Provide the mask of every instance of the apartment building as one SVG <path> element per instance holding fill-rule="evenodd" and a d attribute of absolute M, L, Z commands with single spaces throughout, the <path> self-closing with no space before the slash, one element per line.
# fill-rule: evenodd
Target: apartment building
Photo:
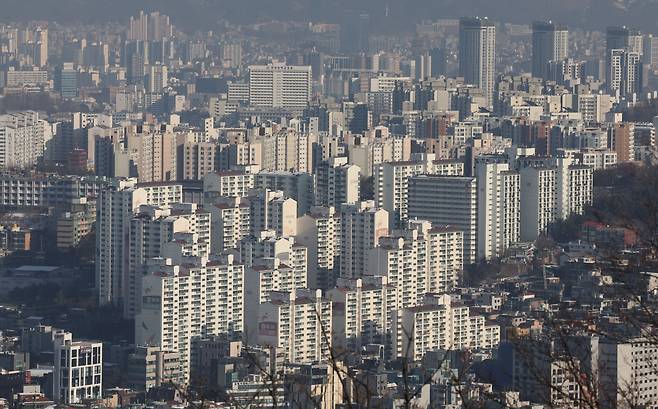
<path fill-rule="evenodd" d="M 428 220 L 434 225 L 440 226 L 449 225 L 462 231 L 464 235 L 464 264 L 476 263 L 477 221 L 477 183 L 474 177 L 429 175 L 418 175 L 409 179 L 409 195 L 408 216 L 411 220 L 415 219 Z"/>
<path fill-rule="evenodd" d="M 240 241 L 251 234 L 251 219 L 250 204 L 247 199 L 240 197 L 216 197 L 207 199 L 205 207 L 211 215 L 211 244 L 213 254 L 218 254 L 231 249 L 238 249 L 240 245 Z"/>
<path fill-rule="evenodd" d="M 395 297 L 396 287 L 389 284 L 387 276 L 365 276 L 357 279 L 350 279 L 338 278 L 335 287 L 327 293 L 327 297 L 332 301 L 333 309 L 333 346 L 336 350 L 353 351 L 369 344 L 385 344 L 387 340 L 387 332 L 392 327 L 390 310 L 388 304 L 389 300 Z"/>
<path fill-rule="evenodd" d="M 315 260 L 308 265 L 308 280 L 309 288 L 327 290 L 334 285 L 339 268 L 339 260 L 341 249 L 341 219 L 334 207 L 313 207 L 309 213 L 297 219 L 297 232 L 296 241 L 307 248 L 309 260 Z"/>
<path fill-rule="evenodd" d="M 313 157 L 312 152 L 313 144 L 317 139 L 314 135 L 302 132 L 289 128 L 276 129 L 270 133 L 256 136 L 251 138 L 249 142 L 261 144 L 262 149 L 262 162 L 259 164 L 261 169 L 267 171 L 284 171 L 312 173 L 313 165 Z"/>
<path fill-rule="evenodd" d="M 7 206 L 52 207 L 68 207 L 75 200 L 82 198 L 99 197 L 100 191 L 112 183 L 109 179 L 92 176 L 65 176 L 45 174 L 21 173 L 5 173 L 0 175 L 0 205 Z"/>
<path fill-rule="evenodd" d="M 556 168 L 536 167 L 525 167 L 520 170 L 520 182 L 522 187 L 520 197 L 520 211 L 521 219 L 520 240 L 529 242 L 533 241 L 541 234 L 545 233 L 549 226 L 558 218 L 557 206 L 558 194 L 557 189 L 556 172 Z"/>
<path fill-rule="evenodd" d="M 283 192 L 284 196 L 294 199 L 297 203 L 297 215 L 300 217 L 307 213 L 315 203 L 315 177 L 311 174 L 303 172 L 271 171 L 262 171 L 255 174 L 254 185 L 254 189 L 264 189 Z"/>
<path fill-rule="evenodd" d="M 246 332 L 245 339 L 250 342 L 254 342 L 258 329 L 254 326 L 257 318 L 259 306 L 271 299 L 270 294 L 275 291 L 281 291 L 290 292 L 296 289 L 308 288 L 308 283 L 306 269 L 299 268 L 286 263 L 287 260 L 277 257 L 255 259 L 250 266 L 246 268 L 245 275 L 246 282 L 245 293 L 246 298 L 245 303 L 245 316 L 246 320 L 245 327 Z"/>
<path fill-rule="evenodd" d="M 476 163 L 476 177 L 478 189 L 477 208 L 478 223 L 476 256 L 478 260 L 501 256 L 510 245 L 518 242 L 520 237 L 520 178 L 518 173 L 511 171 L 508 164 L 500 162 L 496 159 L 492 162 L 488 162 L 489 158 L 484 158 Z"/>
<path fill-rule="evenodd" d="M 467 349 L 472 350 L 484 349 L 491 350 L 497 347 L 500 342 L 500 326 L 493 324 L 487 324 L 483 316 L 472 316 L 469 307 L 452 300 L 450 295 L 427 297 L 424 303 L 420 305 L 403 309 L 400 315 L 400 322 L 394 326 L 401 328 L 400 345 L 396 345 L 395 349 L 398 353 L 410 360 L 419 361 L 430 351 L 446 351 Z"/>
<path fill-rule="evenodd" d="M 315 206 L 331 206 L 339 209 L 343 204 L 354 204 L 360 201 L 360 168 L 355 165 L 349 165 L 347 157 L 334 157 L 319 164 L 315 173 L 316 183 Z"/>
<path fill-rule="evenodd" d="M 251 235 L 256 236 L 262 231 L 271 230 L 280 236 L 295 236 L 297 232 L 297 202 L 293 199 L 285 197 L 283 191 L 257 190 L 250 192 L 247 199 L 250 206 Z"/>
<path fill-rule="evenodd" d="M 148 392 L 150 389 L 171 383 L 180 384 L 185 381 L 180 371 L 179 357 L 177 352 L 163 351 L 159 346 L 137 346 L 134 352 L 129 355 L 127 359 L 126 369 L 127 385 L 134 390 Z"/>
<path fill-rule="evenodd" d="M 380 208 L 376 208 L 373 201 L 364 201 L 357 204 L 342 207 L 341 218 L 340 257 L 340 277 L 351 278 L 358 278 L 366 273 L 368 251 L 377 246 L 380 238 L 388 234 L 389 215 L 387 211 Z"/>
<path fill-rule="evenodd" d="M 375 169 L 373 179 L 375 200 L 376 206 L 389 212 L 390 228 L 401 226 L 408 217 L 408 194 L 409 178 L 422 174 L 462 176 L 464 171 L 463 163 L 458 161 L 434 160 L 434 154 L 426 154 L 418 160 L 384 163 Z"/>
<path fill-rule="evenodd" d="M 211 214 L 194 204 L 190 203 L 173 203 L 168 206 L 141 205 L 135 212 L 130 222 L 128 240 L 128 265 L 127 272 L 123 281 L 123 301 L 124 317 L 131 320 L 139 311 L 141 292 L 141 278 L 144 272 L 145 263 L 150 259 L 162 256 L 162 251 L 164 246 L 175 239 L 177 233 L 187 233 L 195 235 L 196 257 L 208 257 L 210 252 L 211 228 Z"/>
<path fill-rule="evenodd" d="M 221 171 L 208 173 L 203 179 L 203 188 L 204 194 L 208 197 L 240 197 L 247 196 L 250 190 L 254 188 L 255 174 L 247 173 L 240 171 Z"/>
<path fill-rule="evenodd" d="M 180 264 L 173 263 L 172 259 L 163 258 L 151 259 L 148 263 L 145 275 L 142 280 L 141 308 L 135 318 L 135 345 L 159 346 L 162 350 L 177 352 L 182 376 L 187 382 L 190 374 L 190 342 L 193 337 L 225 333 L 239 333 L 243 330 L 244 318 L 244 267 L 236 262 L 231 254 L 217 258 L 193 257 L 184 258 Z"/>
<path fill-rule="evenodd" d="M 96 245 L 96 285 L 98 292 L 98 300 L 100 305 L 111 304 L 120 305 L 124 302 L 126 277 L 129 269 L 129 243 L 130 221 L 140 206 L 145 204 L 157 206 L 167 206 L 171 204 L 182 202 L 182 186 L 175 184 L 137 184 L 135 179 L 119 180 L 115 185 L 101 191 L 97 200 Z"/>
<path fill-rule="evenodd" d="M 292 66 L 279 63 L 264 65 L 255 65 L 249 66 L 249 100 L 251 105 L 256 106 L 283 108 L 303 109 L 307 107 L 311 97 L 312 79 L 310 66 Z"/>
<path fill-rule="evenodd" d="M 321 290 L 296 289 L 289 292 L 274 292 L 270 294 L 270 300 L 260 305 L 257 323 L 259 343 L 274 348 L 276 352 L 276 361 L 297 364 L 305 364 L 326 361 L 330 356 L 332 325 L 332 305 L 330 301 L 323 297 Z"/>
<path fill-rule="evenodd" d="M 398 303 L 397 308 L 416 305 L 425 293 L 444 293 L 449 291 L 457 284 L 463 270 L 463 232 L 455 228 L 440 226 L 434 227 L 429 221 L 413 220 L 408 222 L 407 230 L 394 230 L 389 236 L 380 238 L 378 247 L 371 250 L 368 259 L 368 275 L 384 275 L 388 277 L 388 282 L 397 288 Z"/>
<path fill-rule="evenodd" d="M 47 122 L 39 119 L 39 114 L 34 111 L 23 111 L 4 115 L 0 115 L 0 168 L 9 169 L 30 169 L 37 165 L 38 161 L 43 158 L 46 141 L 53 135 L 47 135 Z"/>

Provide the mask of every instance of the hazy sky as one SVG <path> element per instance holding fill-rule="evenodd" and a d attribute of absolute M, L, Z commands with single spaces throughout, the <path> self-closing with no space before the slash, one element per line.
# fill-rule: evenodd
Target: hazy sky
<path fill-rule="evenodd" d="M 641 29 L 647 32 L 658 32 L 658 0 L 403 0 L 190 0 L 0 0 L 0 20 L 5 21 L 15 19 L 46 19 L 67 22 L 83 20 L 123 20 L 141 8 L 149 10 L 158 9 L 171 15 L 178 26 L 185 27 L 210 27 L 219 18 L 230 18 L 242 23 L 250 21 L 274 18 L 315 19 L 321 16 L 328 21 L 338 21 L 343 8 L 362 8 L 371 12 L 374 18 L 383 16 L 383 11 L 388 3 L 392 20 L 385 25 L 405 28 L 420 19 L 453 18 L 465 15 L 485 15 L 500 21 L 529 22 L 534 19 L 551 19 L 565 23 L 573 27 L 600 28 L 613 24 L 623 24 Z"/>

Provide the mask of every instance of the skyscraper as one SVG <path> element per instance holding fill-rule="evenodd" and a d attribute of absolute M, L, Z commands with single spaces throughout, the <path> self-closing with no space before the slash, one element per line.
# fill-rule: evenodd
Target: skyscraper
<path fill-rule="evenodd" d="M 222 45 L 221 53 L 222 61 L 224 66 L 232 68 L 236 68 L 240 66 L 242 62 L 242 57 L 243 51 L 241 43 L 237 42 L 232 43 L 226 43 Z"/>
<path fill-rule="evenodd" d="M 128 41 L 160 41 L 165 38 L 170 38 L 173 33 L 173 27 L 171 24 L 169 16 L 160 14 L 159 12 L 153 12 L 149 14 L 144 13 L 144 11 L 140 11 L 137 16 L 131 16 L 127 36 Z"/>
<path fill-rule="evenodd" d="M 643 78 L 643 67 L 641 54 L 630 51 L 630 47 L 622 49 L 611 49 L 608 58 L 608 64 L 607 83 L 610 94 L 626 97 L 631 97 L 635 94 L 642 92 Z"/>
<path fill-rule="evenodd" d="M 36 32 L 35 59 L 34 57 L 34 61 L 36 66 L 43 67 L 47 65 L 48 59 L 48 29 L 44 28 L 38 28 Z"/>
<path fill-rule="evenodd" d="M 459 30 L 459 74 L 463 76 L 466 83 L 475 85 L 481 88 L 488 104 L 492 104 L 492 100 L 495 82 L 495 65 L 496 29 L 494 24 L 487 19 L 477 17 L 475 18 L 464 18 L 460 19 Z"/>
<path fill-rule="evenodd" d="M 532 27 L 533 32 L 532 39 L 532 73 L 534 77 L 547 79 L 548 65 L 550 61 L 562 61 L 568 57 L 568 31 L 566 27 L 554 24 L 554 22 L 533 22 Z"/>
<path fill-rule="evenodd" d="M 147 91 L 153 93 L 157 93 L 162 92 L 163 88 L 167 87 L 168 79 L 168 70 L 166 65 L 155 63 L 155 64 L 148 66 L 148 72 L 146 80 L 146 87 Z"/>
<path fill-rule="evenodd" d="M 73 63 L 64 62 L 56 69 L 54 81 L 55 90 L 59 91 L 63 98 L 73 98 L 77 97 L 78 89 L 78 72 Z"/>
<path fill-rule="evenodd" d="M 146 69 L 149 62 L 149 43 L 144 41 L 125 42 L 123 54 L 124 60 L 127 69 L 126 72 L 128 83 L 135 84 L 142 83 L 146 74 Z"/>
<path fill-rule="evenodd" d="M 369 45 L 371 18 L 370 14 L 366 12 L 358 10 L 349 9 L 344 12 L 343 19 L 341 23 L 340 42 L 342 51 L 349 53 L 355 53 L 368 51 Z"/>
<path fill-rule="evenodd" d="M 441 75 L 447 75 L 447 57 L 445 49 L 441 48 L 434 48 L 429 51 L 430 63 L 430 76 L 433 78 L 437 78 Z"/>
<path fill-rule="evenodd" d="M 614 49 L 622 49 L 628 46 L 630 32 L 627 27 L 623 26 L 624 27 L 608 27 L 606 31 L 606 52 L 609 56 L 610 51 Z"/>
<path fill-rule="evenodd" d="M 658 36 L 649 34 L 645 39 L 643 46 L 644 46 L 643 57 L 645 63 L 652 69 L 658 69 Z"/>
<path fill-rule="evenodd" d="M 141 10 L 137 16 L 131 16 L 130 18 L 128 34 L 128 40 L 131 41 L 137 40 L 146 41 L 148 34 L 148 16 Z"/>
<path fill-rule="evenodd" d="M 606 31 L 606 72 L 609 88 L 611 89 L 610 80 L 611 82 L 610 74 L 612 69 L 613 59 L 613 50 L 625 50 L 629 52 L 636 53 L 641 56 L 644 52 L 643 47 L 643 38 L 640 32 L 630 30 L 630 29 L 625 26 L 620 27 L 608 27 Z"/>

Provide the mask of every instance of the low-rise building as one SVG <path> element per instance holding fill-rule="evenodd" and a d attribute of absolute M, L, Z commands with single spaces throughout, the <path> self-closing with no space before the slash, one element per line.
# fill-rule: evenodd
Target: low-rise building
<path fill-rule="evenodd" d="M 103 346 L 101 342 L 83 341 L 73 341 L 71 333 L 62 333 L 57 335 L 54 342 L 53 396 L 55 402 L 66 405 L 83 403 L 88 400 L 100 399 L 102 395 L 103 353 Z"/>

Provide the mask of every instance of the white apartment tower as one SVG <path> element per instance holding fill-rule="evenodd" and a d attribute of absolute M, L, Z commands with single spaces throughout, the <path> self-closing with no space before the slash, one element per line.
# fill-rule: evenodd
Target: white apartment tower
<path fill-rule="evenodd" d="M 135 345 L 159 346 L 163 350 L 178 352 L 181 372 L 189 380 L 190 350 L 190 340 L 196 336 L 242 332 L 244 321 L 244 267 L 234 261 L 233 254 L 218 258 L 184 257 L 179 264 L 168 258 L 150 259 L 142 284 L 141 308 L 135 319 Z"/>
<path fill-rule="evenodd" d="M 436 160 L 434 154 L 426 154 L 418 160 L 384 163 L 375 168 L 375 172 L 373 177 L 375 200 L 377 206 L 389 212 L 391 228 L 402 226 L 408 215 L 408 190 L 409 178 L 421 174 L 448 175 L 459 176 L 463 175 L 464 167 L 462 161 Z"/>
<path fill-rule="evenodd" d="M 477 259 L 488 259 L 501 256 L 509 246 L 519 241 L 520 235 L 520 178 L 518 173 L 510 171 L 509 164 L 498 162 L 495 158 L 492 162 L 486 158 L 476 161 L 476 175 L 478 190 L 478 211 L 477 247 L 476 254 Z"/>
<path fill-rule="evenodd" d="M 448 292 L 456 286 L 461 276 L 463 265 L 463 233 L 455 228 L 438 226 L 434 227 L 430 222 L 422 220 L 409 221 L 407 230 L 394 230 L 391 236 L 381 238 L 378 247 L 371 250 L 368 259 L 368 275 L 383 275 L 388 277 L 388 283 L 396 287 L 398 298 L 397 308 L 416 305 L 426 293 L 443 293 Z"/>
<path fill-rule="evenodd" d="M 334 207 L 313 207 L 309 213 L 297 219 L 297 231 L 296 242 L 308 248 L 308 258 L 315 261 L 308 264 L 308 282 L 309 288 L 327 290 L 334 285 L 339 266 L 339 260 L 341 248 L 341 219 Z"/>
<path fill-rule="evenodd" d="M 260 169 L 268 171 L 284 171 L 312 173 L 313 165 L 312 157 L 313 135 L 302 132 L 298 132 L 293 129 L 286 128 L 274 132 L 270 135 L 265 135 L 256 137 L 250 140 L 251 145 L 259 144 L 261 147 L 261 156 Z"/>
<path fill-rule="evenodd" d="M 342 204 L 354 204 L 360 201 L 360 167 L 348 164 L 346 157 L 334 157 L 319 165 L 316 172 L 316 183 L 315 204 L 318 206 L 331 206 L 339 209 Z"/>
<path fill-rule="evenodd" d="M 333 345 L 336 350 L 354 351 L 368 344 L 385 344 L 387 331 L 391 329 L 391 313 L 388 306 L 389 300 L 394 297 L 396 290 L 394 286 L 388 284 L 388 278 L 384 276 L 365 276 L 358 279 L 338 279 L 335 287 L 327 295 L 333 303 Z"/>
<path fill-rule="evenodd" d="M 126 276 L 129 270 L 129 245 L 130 222 L 134 215 L 141 205 L 167 206 L 176 203 L 182 202 L 182 186 L 174 184 L 146 185 L 138 185 L 134 179 L 118 180 L 115 185 L 101 190 L 97 200 L 96 245 L 96 286 L 98 293 L 98 301 L 100 305 L 111 304 L 122 305 L 124 301 Z"/>
<path fill-rule="evenodd" d="M 169 16 L 160 14 L 159 12 L 152 12 L 148 14 L 143 11 L 140 11 L 137 16 L 131 16 L 130 18 L 127 36 L 128 41 L 161 41 L 164 39 L 170 38 L 173 34 L 173 28 Z"/>
<path fill-rule="evenodd" d="M 206 199 L 205 208 L 211 213 L 211 247 L 213 254 L 218 254 L 231 249 L 238 249 L 240 241 L 250 235 L 251 231 L 251 217 L 249 201 L 242 197 L 218 197 Z"/>
<path fill-rule="evenodd" d="M 377 246 L 380 238 L 389 234 L 388 226 L 389 216 L 386 210 L 375 208 L 373 201 L 365 201 L 355 205 L 343 206 L 341 216 L 340 259 L 340 277 L 349 278 L 358 278 L 366 273 L 368 252 Z"/>
<path fill-rule="evenodd" d="M 255 326 L 260 305 L 271 300 L 271 293 L 278 291 L 291 292 L 297 289 L 307 288 L 308 286 L 306 270 L 297 268 L 293 266 L 288 265 L 284 259 L 276 257 L 262 258 L 254 260 L 252 265 L 246 268 L 245 277 L 246 281 L 245 294 L 245 332 L 244 337 L 247 342 L 256 342 L 258 330 Z"/>
<path fill-rule="evenodd" d="M 297 202 L 293 199 L 285 197 L 282 191 L 259 190 L 251 192 L 248 197 L 250 208 L 251 232 L 253 236 L 257 236 L 260 232 L 270 230 L 274 231 L 278 236 L 295 236 L 297 232 Z"/>
<path fill-rule="evenodd" d="M 426 293 L 444 293 L 450 291 L 457 283 L 463 267 L 463 232 L 450 228 L 432 227 L 429 221 L 411 221 L 407 230 L 395 231 L 391 236 L 380 239 L 379 246 L 369 252 L 368 275 L 387 276 L 388 284 L 395 288 L 395 292 L 389 292 L 387 307 L 389 311 L 389 322 L 399 322 L 399 314 L 403 308 L 413 307 L 420 304 Z M 393 326 L 389 329 L 390 337 L 386 345 L 396 357 L 402 352 L 393 348 L 401 346 L 401 338 L 404 337 L 400 327 Z"/>
<path fill-rule="evenodd" d="M 557 192 L 556 211 L 558 219 L 565 219 L 572 214 L 582 214 L 586 206 L 592 203 L 593 187 L 593 167 L 575 163 L 574 159 L 567 157 L 557 157 L 552 159 L 552 164 L 556 170 L 556 188 Z"/>
<path fill-rule="evenodd" d="M 602 407 L 606 409 L 631 407 L 635 405 L 649 407 L 658 405 L 658 378 L 655 373 L 655 366 L 658 360 L 655 345 L 650 339 L 638 337 L 626 340 L 604 339 L 599 342 L 598 358 L 599 380 L 599 400 L 603 403 Z"/>
<path fill-rule="evenodd" d="M 247 196 L 250 190 L 254 188 L 254 174 L 237 171 L 224 171 L 220 172 L 212 172 L 207 174 L 203 179 L 203 190 L 206 197 L 240 197 Z"/>
<path fill-rule="evenodd" d="M 36 165 L 39 159 L 43 157 L 45 148 L 46 138 L 46 122 L 39 119 L 38 113 L 34 111 L 24 111 L 4 115 L 0 115 L 0 168 L 9 169 L 29 169 Z"/>
<path fill-rule="evenodd" d="M 395 345 L 399 355 L 414 361 L 420 361 L 427 352 L 441 350 L 445 351 L 465 349 L 480 349 L 491 350 L 497 347 L 500 342 L 500 326 L 492 324 L 488 324 L 483 316 L 471 315 L 469 307 L 458 302 L 452 301 L 450 295 L 427 297 L 422 305 L 404 308 L 399 316 L 399 323 L 394 324 L 400 328 L 403 335 L 399 340 L 401 345 Z"/>
<path fill-rule="evenodd" d="M 520 170 L 521 195 L 520 196 L 521 232 L 520 236 L 521 240 L 530 242 L 535 240 L 541 234 L 545 233 L 550 224 L 554 222 L 558 216 L 557 205 L 558 193 L 556 177 L 556 168 L 537 166 L 535 167 L 525 167 Z"/>
<path fill-rule="evenodd" d="M 563 215 L 569 213 L 566 215 L 575 214 L 583 214 L 586 207 L 592 203 L 593 197 L 593 169 L 591 166 L 574 164 L 568 167 L 568 187 L 569 191 L 568 196 L 568 207 L 565 201 L 563 205 L 558 199 L 558 211 Z"/>
<path fill-rule="evenodd" d="M 49 57 L 48 49 L 49 45 L 48 38 L 48 29 L 39 27 L 36 32 L 36 39 L 34 60 L 34 64 L 40 67 L 44 67 L 47 65 Z"/>
<path fill-rule="evenodd" d="M 247 267 L 246 274 L 247 281 L 246 294 L 249 298 L 249 302 L 253 302 L 254 305 L 265 302 L 270 299 L 269 296 L 272 291 L 291 291 L 297 288 L 307 288 L 307 278 L 305 272 L 287 264 L 285 259 L 277 257 L 269 257 L 254 260 L 251 266 Z"/>
<path fill-rule="evenodd" d="M 177 233 L 187 233 L 195 235 L 195 249 L 193 256 L 208 257 L 210 252 L 211 228 L 211 219 L 210 214 L 192 203 L 175 203 L 170 206 L 161 207 L 157 206 L 143 205 L 138 208 L 130 222 L 128 245 L 128 270 L 124 280 L 124 291 L 123 301 L 124 317 L 131 320 L 139 311 L 141 292 L 141 279 L 144 273 L 145 264 L 149 259 L 160 257 L 164 246 L 175 239 Z"/>
<path fill-rule="evenodd" d="M 266 65 L 254 65 L 249 67 L 249 98 L 251 106 L 257 106 L 281 108 L 304 109 L 309 103 L 311 96 L 312 83 L 311 66 L 289 66 L 282 63 L 273 63 Z"/>
<path fill-rule="evenodd" d="M 642 90 L 642 57 L 641 53 L 631 51 L 627 48 L 622 49 L 616 49 L 610 50 L 608 73 L 607 74 L 609 92 L 614 96 L 632 98 L 634 94 L 639 94 Z"/>
<path fill-rule="evenodd" d="M 241 241 L 239 250 L 241 262 L 247 266 L 251 266 L 257 258 L 271 258 L 276 257 L 285 260 L 285 264 L 297 268 L 306 272 L 307 254 L 307 248 L 296 242 L 296 238 L 293 236 L 285 237 L 277 235 L 274 231 L 270 230 L 260 232 L 257 236 L 251 236 L 246 238 Z"/>
<path fill-rule="evenodd" d="M 257 321 L 259 343 L 276 348 L 276 363 L 282 362 L 305 364 L 328 360 L 330 356 L 332 325 L 332 302 L 322 296 L 322 290 L 312 290 L 299 289 L 289 292 L 272 292 L 270 301 L 261 304 Z"/>
<path fill-rule="evenodd" d="M 147 72 L 146 84 L 146 88 L 147 92 L 154 93 L 160 93 L 168 84 L 168 69 L 166 65 L 158 63 L 156 63 L 149 66 Z"/>

